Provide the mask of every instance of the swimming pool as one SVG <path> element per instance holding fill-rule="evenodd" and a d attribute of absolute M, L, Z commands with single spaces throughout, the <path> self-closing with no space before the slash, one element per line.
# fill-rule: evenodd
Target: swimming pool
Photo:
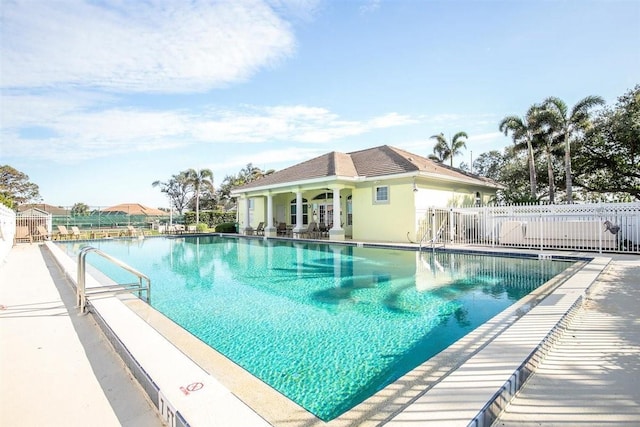
<path fill-rule="evenodd" d="M 208 236 L 186 238 L 98 241 L 90 243 L 150 276 L 152 283 L 152 305 L 194 335 L 323 420 L 333 419 L 431 357 L 568 267 L 570 262 L 497 257 L 440 252 L 420 253 L 414 251 L 285 241 Z M 120 270 L 114 271 L 99 258 L 89 255 L 87 260 L 117 281 L 131 280 Z M 63 246 L 76 253 L 83 244 L 69 243 Z"/>

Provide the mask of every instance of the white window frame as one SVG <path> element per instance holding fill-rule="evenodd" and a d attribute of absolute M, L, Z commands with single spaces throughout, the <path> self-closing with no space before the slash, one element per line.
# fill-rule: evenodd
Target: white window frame
<path fill-rule="evenodd" d="M 389 185 L 381 185 L 379 186 L 374 186 L 373 189 L 373 203 L 376 204 L 389 204 L 390 202 L 390 189 Z M 380 199 L 378 198 L 379 194 L 379 189 L 386 189 L 386 198 L 384 199 Z"/>
<path fill-rule="evenodd" d="M 255 200 L 254 198 L 248 198 L 247 201 L 247 208 L 249 212 L 249 225 L 253 223 L 254 216 Z"/>

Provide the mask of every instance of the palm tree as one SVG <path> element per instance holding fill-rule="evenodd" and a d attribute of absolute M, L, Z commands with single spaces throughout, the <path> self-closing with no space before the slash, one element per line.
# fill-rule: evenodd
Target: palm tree
<path fill-rule="evenodd" d="M 557 138 L 548 124 L 544 122 L 544 117 L 541 113 L 539 117 L 539 122 L 538 124 L 540 127 L 534 137 L 534 146 L 542 147 L 545 153 L 547 168 L 549 191 L 549 202 L 554 205 L 555 202 L 555 177 L 553 165 L 554 165 L 554 159 L 556 159 L 558 155 L 558 140 Z"/>
<path fill-rule="evenodd" d="M 453 137 L 450 145 L 447 141 L 443 133 L 431 136 L 430 139 L 434 139 L 437 141 L 434 147 L 434 155 L 428 156 L 432 159 L 443 162 L 450 158 L 450 166 L 453 167 L 453 160 L 455 156 L 461 154 L 462 148 L 466 148 L 466 141 L 461 138 L 468 138 L 468 135 L 464 132 L 458 132 Z"/>
<path fill-rule="evenodd" d="M 516 150 L 527 150 L 529 167 L 530 181 L 530 190 L 532 199 L 537 199 L 537 179 L 535 167 L 535 157 L 533 148 L 535 135 L 539 127 L 539 119 L 537 116 L 540 110 L 540 106 L 534 104 L 528 110 L 524 118 L 513 115 L 505 117 L 499 125 L 499 130 L 506 135 L 511 131 Z"/>
<path fill-rule="evenodd" d="M 561 137 L 564 148 L 564 159 L 565 163 L 567 202 L 572 203 L 572 182 L 571 159 L 571 143 L 575 136 L 585 129 L 588 125 L 590 121 L 590 110 L 594 107 L 605 104 L 605 100 L 601 97 L 592 95 L 584 98 L 574 105 L 570 112 L 567 105 L 560 99 L 556 97 L 549 97 L 543 102 L 543 107 L 548 115 L 549 123 L 554 132 Z"/>
<path fill-rule="evenodd" d="M 438 141 L 435 145 L 433 149 L 433 154 L 429 154 L 428 157 L 430 159 L 440 163 L 444 163 L 444 162 L 448 156 L 448 147 L 445 141 L 443 144 L 442 142 Z"/>
<path fill-rule="evenodd" d="M 192 186 L 196 203 L 196 225 L 199 224 L 199 202 L 201 193 L 206 190 L 213 192 L 214 189 L 213 184 L 213 172 L 209 169 L 203 169 L 199 170 L 189 169 L 185 172 L 187 177 L 187 181 Z"/>

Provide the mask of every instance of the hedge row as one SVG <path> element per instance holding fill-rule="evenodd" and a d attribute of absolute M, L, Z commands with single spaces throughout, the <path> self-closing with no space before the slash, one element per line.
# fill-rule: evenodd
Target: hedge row
<path fill-rule="evenodd" d="M 199 211 L 199 222 L 204 223 L 208 225 L 208 227 L 213 228 L 219 224 L 226 223 L 235 223 L 236 219 L 236 215 L 235 212 L 209 211 Z M 186 224 L 195 224 L 196 220 L 196 216 L 195 212 L 186 212 L 184 215 L 184 219 Z"/>

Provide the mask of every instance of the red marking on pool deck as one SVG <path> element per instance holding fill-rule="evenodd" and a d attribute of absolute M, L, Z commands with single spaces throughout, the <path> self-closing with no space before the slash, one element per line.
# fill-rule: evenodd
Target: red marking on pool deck
<path fill-rule="evenodd" d="M 186 387 L 182 386 L 181 385 L 179 389 L 185 394 L 183 395 L 189 395 L 191 391 L 192 392 L 198 391 L 204 387 L 204 384 L 200 382 L 195 382 L 186 386 Z"/>
<path fill-rule="evenodd" d="M 204 384 L 200 382 L 195 382 L 191 384 L 189 384 L 186 389 L 192 392 L 197 391 L 203 388 Z"/>

